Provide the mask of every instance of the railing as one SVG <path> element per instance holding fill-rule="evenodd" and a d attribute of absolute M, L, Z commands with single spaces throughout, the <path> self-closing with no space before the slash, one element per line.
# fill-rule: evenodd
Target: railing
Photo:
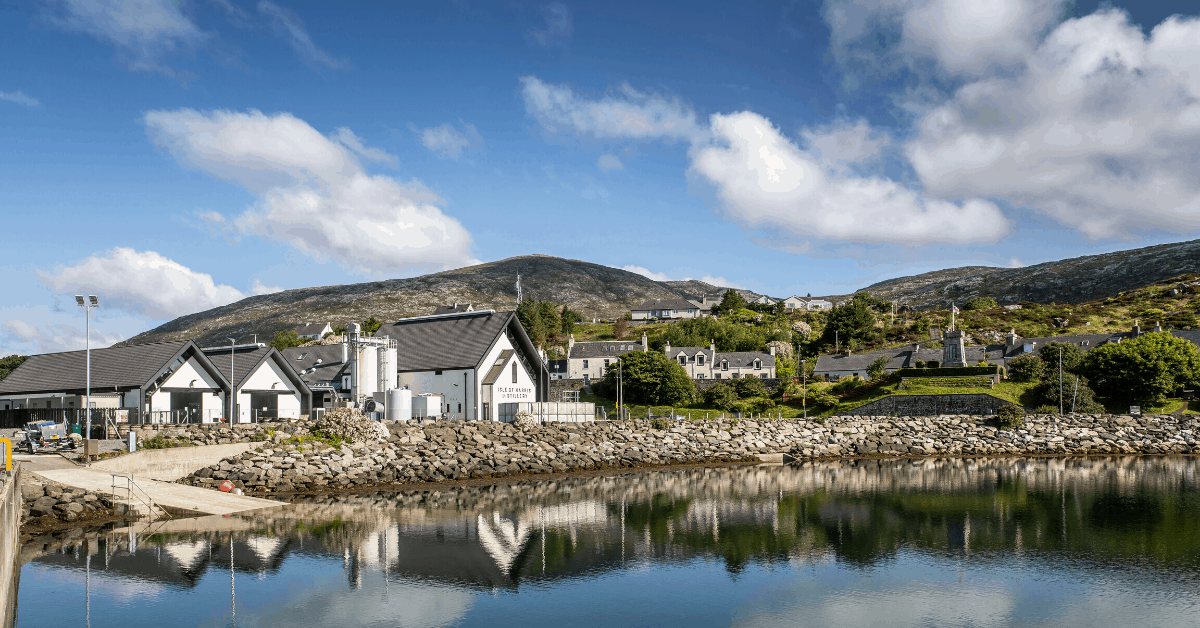
<path fill-rule="evenodd" d="M 145 507 L 149 518 L 153 520 L 155 516 L 155 507 L 153 498 L 134 482 L 133 474 L 117 474 L 111 474 L 112 500 L 115 508 L 117 501 L 117 491 L 123 488 L 125 492 L 125 503 L 132 505 L 135 499 Z M 163 508 L 159 506 L 157 511 L 167 518 L 171 518 L 170 514 Z M 117 482 L 117 478 L 124 479 L 124 486 Z"/>

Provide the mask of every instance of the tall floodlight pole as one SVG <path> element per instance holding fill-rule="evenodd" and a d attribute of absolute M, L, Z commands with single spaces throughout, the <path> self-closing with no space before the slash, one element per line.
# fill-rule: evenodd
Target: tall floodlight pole
<path fill-rule="evenodd" d="M 234 361 L 235 347 L 235 338 L 227 338 L 231 344 L 231 369 L 230 382 L 231 388 L 229 422 L 232 426 L 236 421 L 235 415 L 236 411 L 236 403 L 237 391 L 235 375 L 235 365 Z"/>
<path fill-rule="evenodd" d="M 81 295 L 75 295 L 77 305 L 84 308 L 85 312 L 85 323 L 86 377 L 85 399 L 84 406 L 85 420 L 86 428 L 85 437 L 90 439 L 91 433 L 90 390 L 90 310 L 99 306 L 97 295 L 88 295 L 87 300 Z"/>

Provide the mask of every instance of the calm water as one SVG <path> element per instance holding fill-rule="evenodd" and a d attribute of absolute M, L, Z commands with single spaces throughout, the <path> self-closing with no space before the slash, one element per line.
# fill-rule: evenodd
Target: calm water
<path fill-rule="evenodd" d="M 115 530 L 47 549 L 43 544 L 24 546 L 17 615 L 19 626 L 461 626 L 1195 626 L 1200 620 L 1200 463 L 1194 458 L 1115 458 L 1084 460 L 1024 459 L 940 461 L 888 461 L 656 472 L 433 493 L 381 494 L 326 498 L 245 517 L 212 517 Z"/>

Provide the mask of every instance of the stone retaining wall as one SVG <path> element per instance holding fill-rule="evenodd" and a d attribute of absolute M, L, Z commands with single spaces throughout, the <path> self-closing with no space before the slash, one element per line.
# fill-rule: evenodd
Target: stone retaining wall
<path fill-rule="evenodd" d="M 602 468 L 748 460 L 767 454 L 787 453 L 792 459 L 817 459 L 867 455 L 898 456 L 953 455 L 1125 453 L 1200 453 L 1194 430 L 1200 429 L 1200 419 L 1165 416 L 1138 417 L 1097 415 L 1029 416 L 1021 429 L 1001 430 L 980 416 L 944 415 L 925 417 L 835 417 L 825 420 L 738 420 L 674 421 L 657 430 L 647 420 L 585 424 L 549 424 L 522 429 L 509 423 L 473 422 L 392 425 L 387 442 L 344 444 L 337 448 L 321 443 L 268 442 L 245 453 L 200 470 L 180 482 L 212 487 L 227 479 L 250 492 L 292 492 L 531 473 L 550 473 Z"/>

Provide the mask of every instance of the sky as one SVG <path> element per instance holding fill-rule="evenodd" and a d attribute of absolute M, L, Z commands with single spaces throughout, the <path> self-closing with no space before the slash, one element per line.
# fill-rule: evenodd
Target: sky
<path fill-rule="evenodd" d="M 961 265 L 1018 266 L 1200 237 L 1200 6 L 1178 1 L 1129 3 L 923 0 L 843 2 L 307 2 L 216 0 L 8 0 L 0 9 L 0 203 L 6 254 L 0 262 L 0 356 L 110 345 L 182 315 L 285 289 L 407 277 L 537 252 L 623 268 L 660 280 L 693 278 L 777 296 L 842 294 L 885 279 Z M 97 294 L 102 302 L 88 325 L 74 295 Z"/>

